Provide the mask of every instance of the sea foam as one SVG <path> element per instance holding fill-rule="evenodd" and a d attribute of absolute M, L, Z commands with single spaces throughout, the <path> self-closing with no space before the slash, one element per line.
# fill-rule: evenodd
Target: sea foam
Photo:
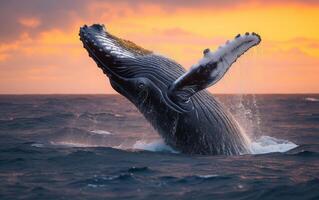
<path fill-rule="evenodd" d="M 275 152 L 285 152 L 297 147 L 298 145 L 295 144 L 287 140 L 279 139 L 273 137 L 267 136 L 261 136 L 261 137 L 251 143 L 251 150 L 252 154 L 263 154 Z"/>
<path fill-rule="evenodd" d="M 319 102 L 319 99 L 310 97 L 308 97 L 304 99 L 307 101 L 315 102 Z"/>
<path fill-rule="evenodd" d="M 136 142 L 133 146 L 133 149 L 137 149 L 150 151 L 155 152 L 165 152 L 178 153 L 178 152 L 174 150 L 169 146 L 161 139 L 156 139 L 158 140 L 147 142 L 149 141 L 140 140 Z"/>
<path fill-rule="evenodd" d="M 89 132 L 101 135 L 111 135 L 112 133 L 108 131 L 102 130 L 92 130 Z"/>

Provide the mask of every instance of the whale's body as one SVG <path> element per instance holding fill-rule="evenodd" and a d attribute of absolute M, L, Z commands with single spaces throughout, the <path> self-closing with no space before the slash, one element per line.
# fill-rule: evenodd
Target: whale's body
<path fill-rule="evenodd" d="M 128 41 L 122 40 L 106 32 L 104 26 L 96 25 L 89 27 L 85 26 L 80 29 L 80 36 L 85 48 L 87 49 L 90 55 L 109 78 L 111 84 L 114 89 L 127 98 L 133 103 L 164 139 L 166 143 L 176 150 L 184 153 L 195 154 L 234 155 L 249 153 L 249 140 L 241 130 L 239 126 L 232 116 L 205 88 L 214 82 L 218 81 L 228 68 L 243 52 L 238 53 L 236 58 L 231 54 L 224 56 L 223 52 L 217 52 L 214 54 L 206 55 L 202 61 L 188 72 L 180 65 L 174 61 L 146 50 Z M 241 47 L 245 51 L 249 48 L 259 43 L 260 39 L 252 45 Z M 237 53 L 239 47 L 235 46 L 231 50 L 235 49 L 233 54 Z M 227 46 L 223 47 L 225 52 L 229 51 Z M 235 45 L 234 42 L 229 45 Z"/>

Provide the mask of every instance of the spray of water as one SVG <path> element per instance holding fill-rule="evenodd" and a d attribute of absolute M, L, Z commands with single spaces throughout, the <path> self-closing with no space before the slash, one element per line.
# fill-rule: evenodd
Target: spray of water
<path fill-rule="evenodd" d="M 267 133 L 262 133 L 262 120 L 261 115 L 258 104 L 258 98 L 255 94 L 251 95 L 245 95 L 241 94 L 236 97 L 235 102 L 235 108 L 233 109 L 233 113 L 238 124 L 241 129 L 242 133 L 250 138 L 250 149 L 253 154 L 260 154 L 274 152 L 284 152 L 296 147 L 297 145 L 287 140 L 278 139 L 273 137 L 267 136 Z M 243 81 L 239 85 L 239 87 L 246 88 Z M 256 58 L 256 54 L 258 54 L 259 48 L 254 52 L 254 58 Z M 254 65 L 258 62 L 254 62 L 253 65 Z M 244 76 L 248 79 L 250 77 Z"/>

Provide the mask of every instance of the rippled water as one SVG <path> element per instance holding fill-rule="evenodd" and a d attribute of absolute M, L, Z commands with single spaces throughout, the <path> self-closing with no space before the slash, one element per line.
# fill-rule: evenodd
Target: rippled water
<path fill-rule="evenodd" d="M 205 156 L 187 155 L 176 152 L 162 142 L 156 133 L 131 104 L 123 98 L 115 95 L 51 95 L 47 96 L 0 96 L 0 199 L 200 199 L 319 199 L 319 95 L 218 95 L 218 99 L 232 112 L 241 126 L 253 141 L 251 147 L 255 154 L 236 156 Z"/>

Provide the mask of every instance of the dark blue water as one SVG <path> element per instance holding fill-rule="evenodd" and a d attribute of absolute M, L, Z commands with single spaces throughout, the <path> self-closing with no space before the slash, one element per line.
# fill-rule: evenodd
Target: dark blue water
<path fill-rule="evenodd" d="M 75 96 L 53 95 L 49 96 L 0 96 L 0 199 L 153 199 L 304 199 L 319 199 L 319 95 L 249 95 L 245 96 L 227 95 L 218 96 L 219 100 L 233 113 L 240 124 L 252 140 L 252 150 L 256 154 L 236 156 L 204 156 L 186 155 L 175 152 L 163 144 L 157 134 L 130 103 L 121 97 L 104 95 L 79 95 Z"/>

